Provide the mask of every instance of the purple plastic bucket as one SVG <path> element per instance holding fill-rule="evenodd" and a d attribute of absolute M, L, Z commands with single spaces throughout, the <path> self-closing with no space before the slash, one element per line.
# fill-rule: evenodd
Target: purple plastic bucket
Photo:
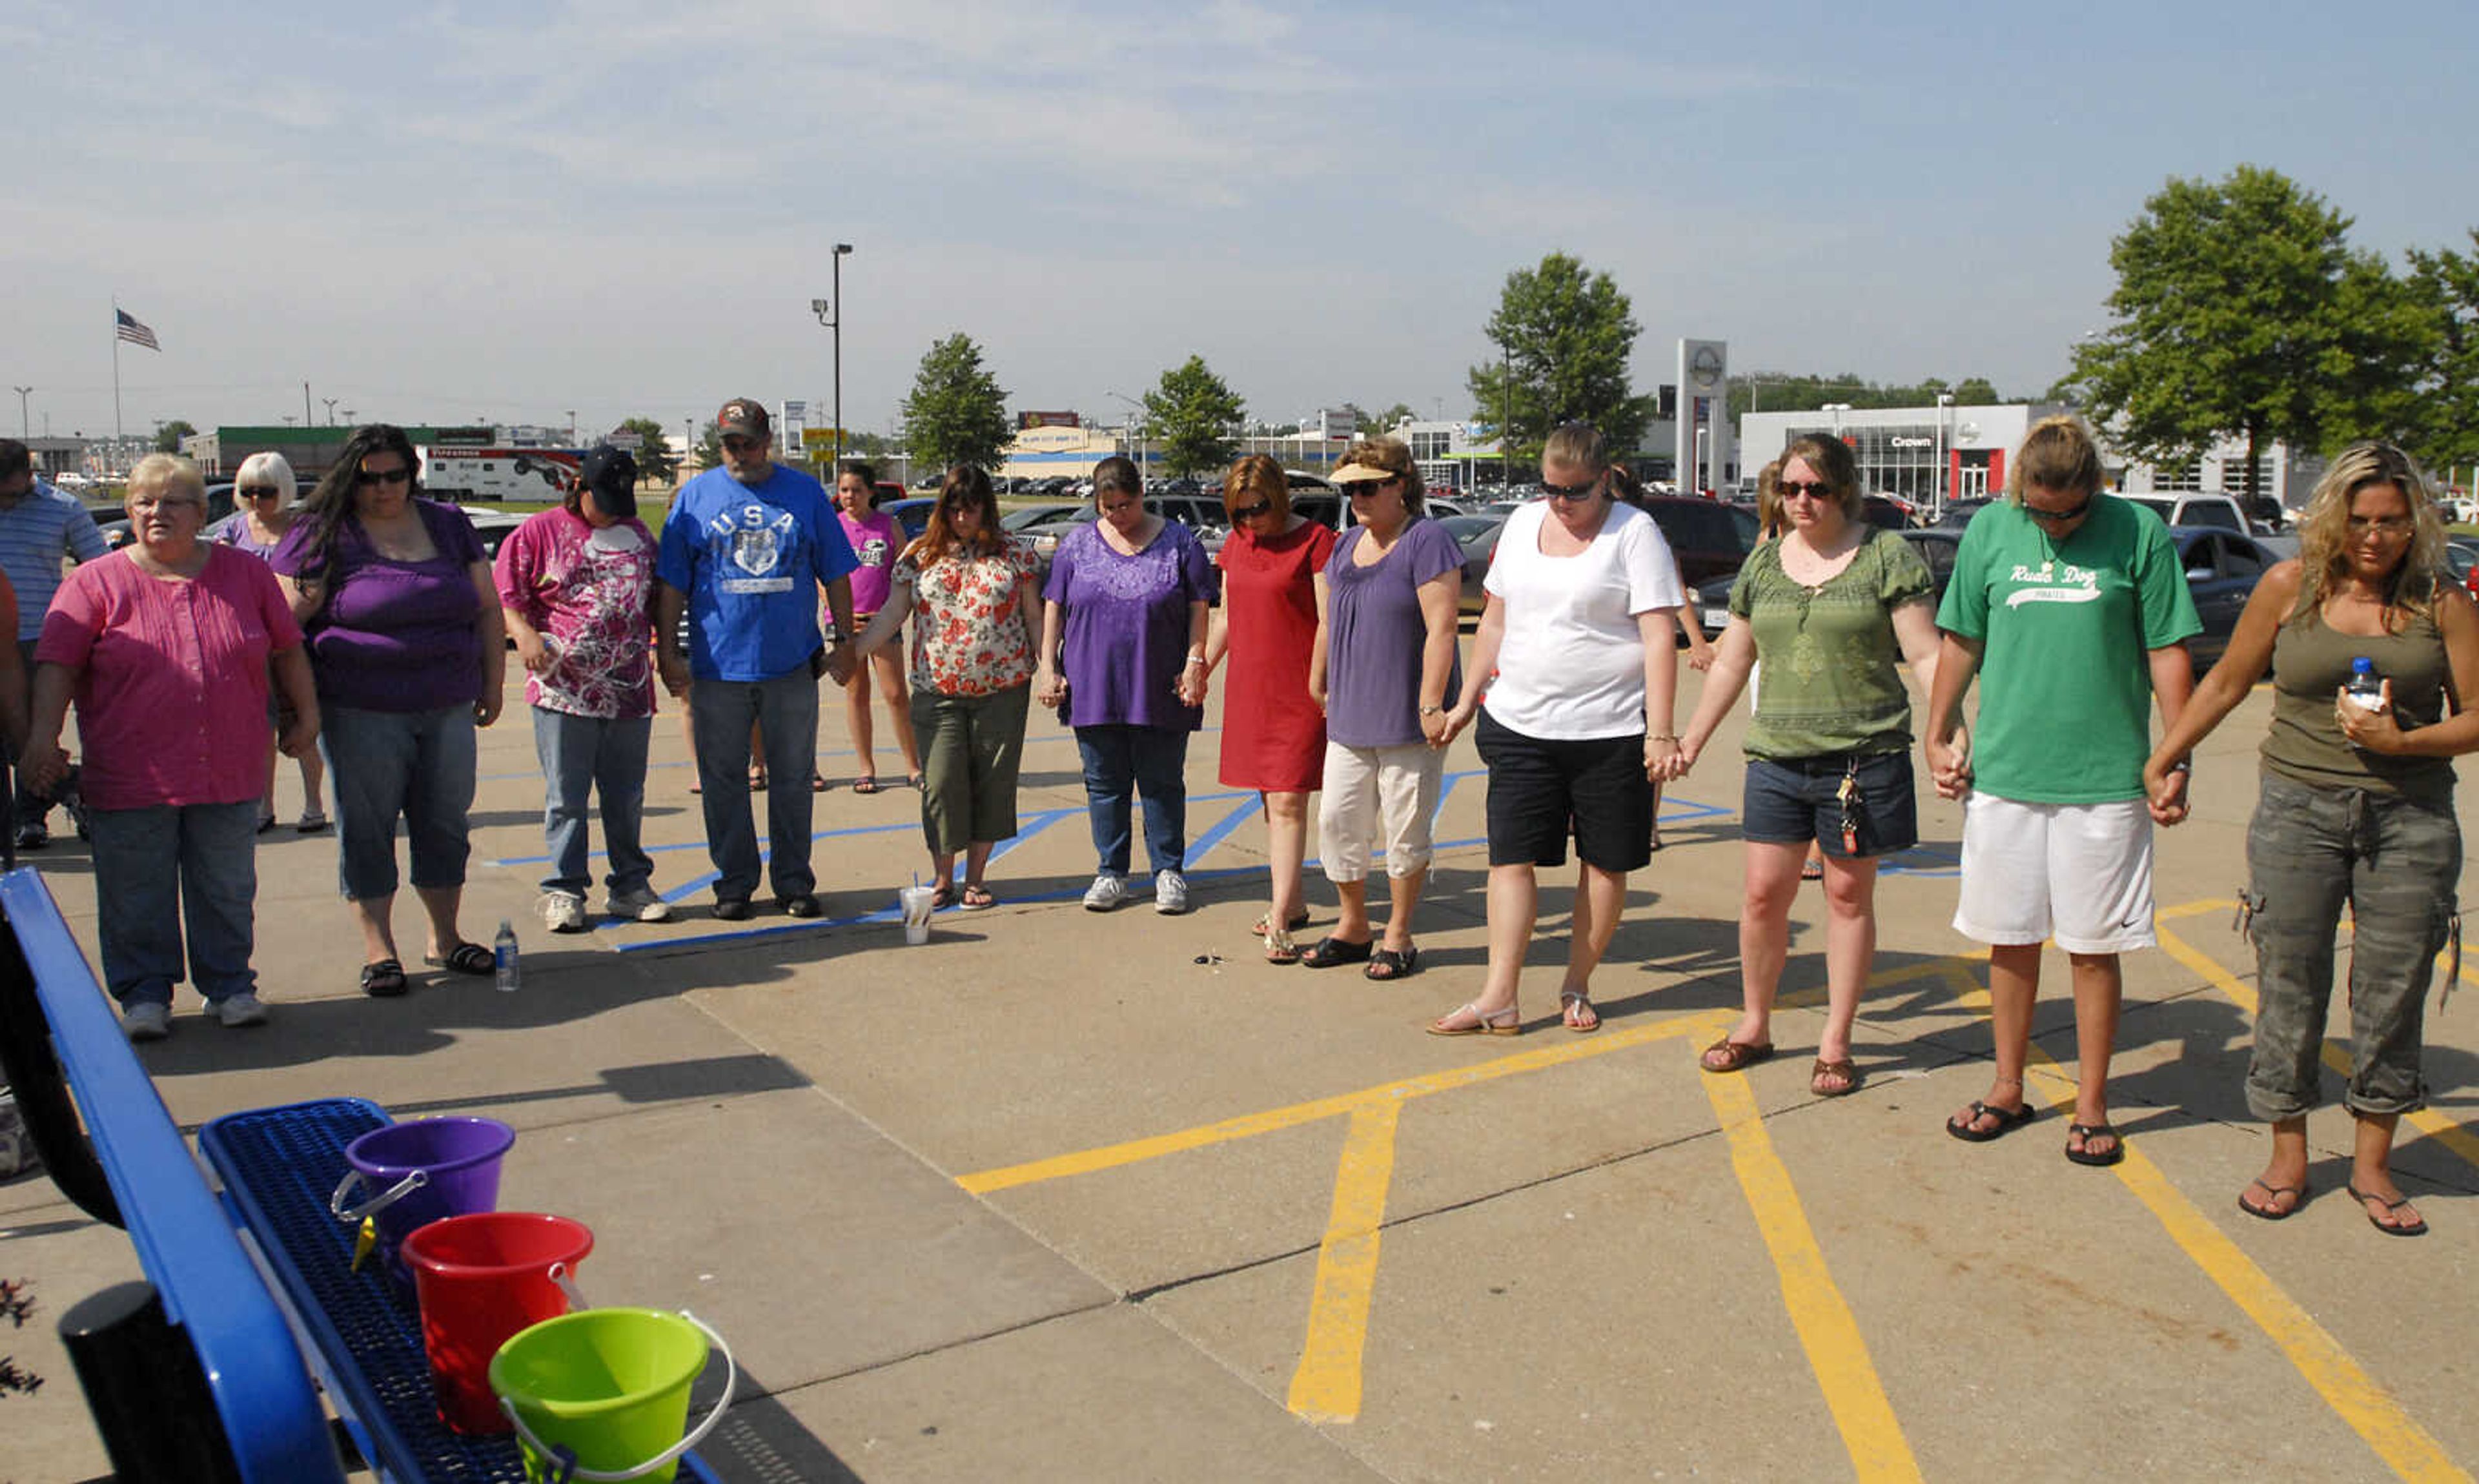
<path fill-rule="evenodd" d="M 516 1131 L 497 1119 L 466 1116 L 421 1119 L 392 1124 L 360 1136 L 347 1145 L 345 1155 L 351 1167 L 330 1199 L 331 1215 L 353 1226 L 368 1218 L 375 1221 L 379 1249 L 389 1271 L 400 1282 L 411 1283 L 397 1250 L 406 1235 L 438 1218 L 495 1210 L 502 1159 L 513 1143 Z M 356 1184 L 368 1186 L 365 1199 L 358 1205 L 345 1205 Z"/>

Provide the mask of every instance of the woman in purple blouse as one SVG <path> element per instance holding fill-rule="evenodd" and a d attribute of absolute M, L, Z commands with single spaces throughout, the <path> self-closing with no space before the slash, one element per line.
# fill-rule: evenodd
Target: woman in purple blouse
<path fill-rule="evenodd" d="M 1045 588 L 1043 634 L 1034 694 L 1046 707 L 1062 707 L 1079 739 L 1099 871 L 1082 902 L 1088 910 L 1111 910 L 1124 899 L 1130 859 L 1132 800 L 1141 793 L 1157 911 L 1171 914 L 1187 911 L 1184 767 L 1188 736 L 1201 726 L 1209 613 L 1218 586 L 1211 559 L 1185 526 L 1144 510 L 1140 477 L 1132 460 L 1114 455 L 1096 466 L 1094 498 L 1100 518 L 1061 539 Z"/>
<path fill-rule="evenodd" d="M 457 921 L 468 854 L 468 815 L 475 786 L 475 727 L 494 723 L 502 705 L 505 632 L 492 571 L 470 522 L 454 507 L 419 499 L 417 453 L 401 428 L 380 423 L 356 429 L 270 560 L 306 635 L 324 722 L 321 738 L 335 784 L 343 894 L 353 903 L 366 945 L 360 987 L 371 996 L 402 995 L 408 985 L 393 934 L 392 908 L 398 881 L 394 838 L 399 816 L 409 838 L 412 884 L 429 922 L 424 962 L 467 975 L 494 973 L 492 950 L 463 938 Z"/>

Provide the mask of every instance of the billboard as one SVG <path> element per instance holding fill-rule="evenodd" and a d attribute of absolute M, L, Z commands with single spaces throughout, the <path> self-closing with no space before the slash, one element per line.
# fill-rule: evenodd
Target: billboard
<path fill-rule="evenodd" d="M 1072 411 L 1018 411 L 1018 425 L 1019 431 L 1039 427 L 1079 427 L 1083 424 L 1080 415 Z"/>

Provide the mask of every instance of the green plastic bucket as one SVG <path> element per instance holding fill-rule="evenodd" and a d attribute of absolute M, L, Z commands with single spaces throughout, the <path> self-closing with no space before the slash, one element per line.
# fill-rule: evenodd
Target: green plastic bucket
<path fill-rule="evenodd" d="M 677 1459 L 716 1426 L 731 1399 L 737 1377 L 728 1343 L 691 1314 L 630 1308 L 606 1308 L 572 1313 L 532 1325 L 509 1338 L 489 1364 L 489 1380 L 519 1435 L 528 1479 L 546 1484 L 573 1479 L 603 1481 L 674 1479 Z M 709 1343 L 726 1360 L 728 1379 L 709 1416 L 684 1436 L 690 1388 L 706 1363 Z"/>

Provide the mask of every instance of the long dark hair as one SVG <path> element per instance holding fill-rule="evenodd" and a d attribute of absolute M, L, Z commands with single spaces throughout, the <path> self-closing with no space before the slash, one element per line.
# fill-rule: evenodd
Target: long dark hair
<path fill-rule="evenodd" d="M 337 459 L 303 502 L 301 517 L 309 530 L 301 575 L 307 578 L 325 573 L 340 527 L 352 516 L 359 473 L 365 458 L 378 452 L 396 452 L 403 458 L 410 475 L 409 497 L 421 496 L 419 454 L 405 432 L 399 426 L 374 423 L 356 428 L 342 445 Z"/>
<path fill-rule="evenodd" d="M 923 534 L 907 550 L 918 568 L 927 568 L 968 542 L 952 528 L 951 512 L 958 504 L 972 504 L 984 511 L 981 527 L 969 544 L 973 555 L 993 555 L 1005 549 L 1007 538 L 998 522 L 999 513 L 992 485 L 986 473 L 974 465 L 958 465 L 948 471 Z"/>

